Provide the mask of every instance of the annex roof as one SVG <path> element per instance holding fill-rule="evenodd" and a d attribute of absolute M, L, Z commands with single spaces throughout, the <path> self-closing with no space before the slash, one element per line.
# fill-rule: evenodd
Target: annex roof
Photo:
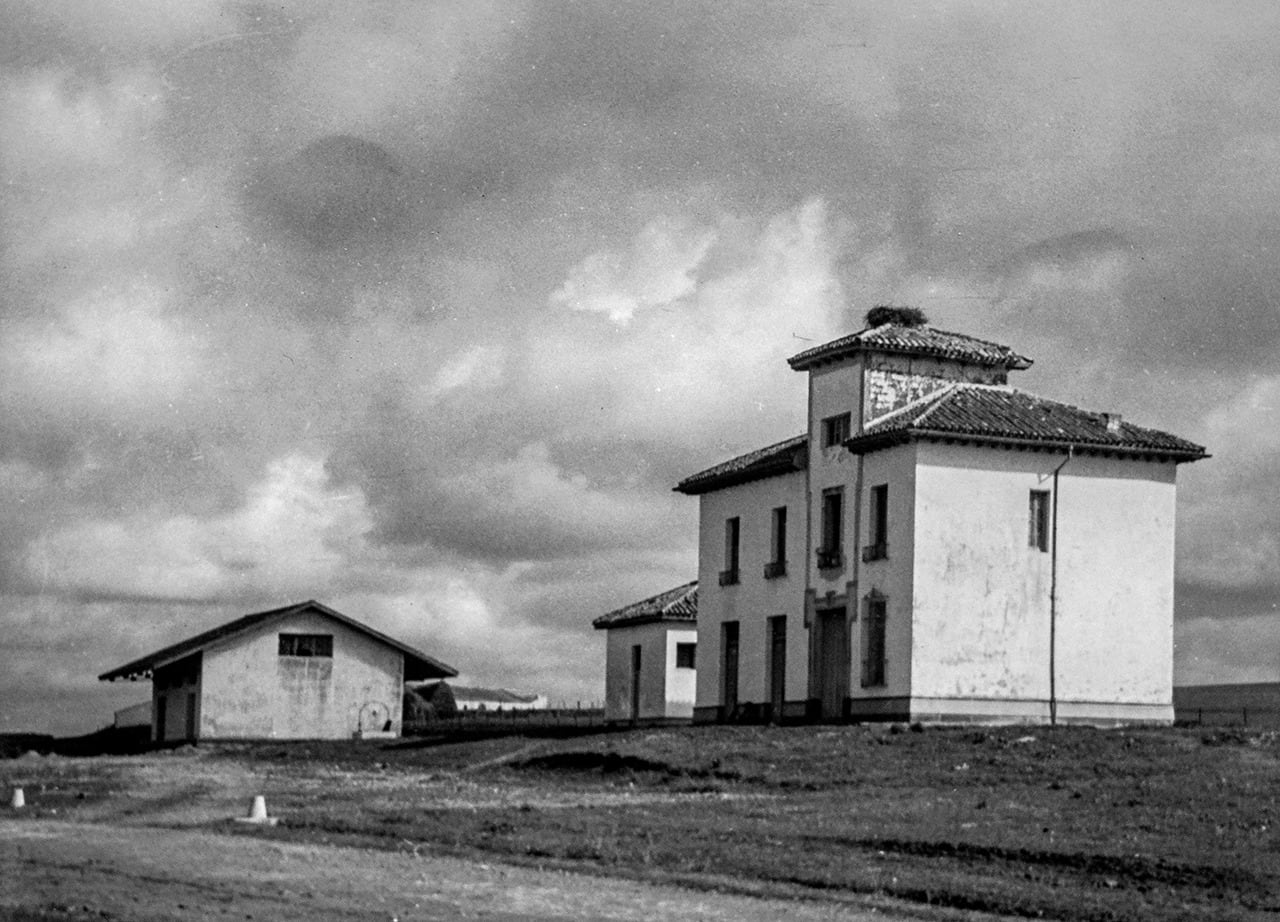
<path fill-rule="evenodd" d="M 313 600 L 305 602 L 266 611 L 250 614 L 161 649 L 102 674 L 98 677 L 100 681 L 131 680 L 150 678 L 156 667 L 204 649 L 219 641 L 236 636 L 305 611 L 312 611 L 342 623 L 355 630 L 404 653 L 404 677 L 407 681 L 457 676 L 455 669 L 352 618 Z"/>
<path fill-rule="evenodd" d="M 786 440 L 739 456 L 692 475 L 680 481 L 673 490 L 690 495 L 702 494 L 725 487 L 802 470 L 807 466 L 807 435 L 803 434 Z"/>
<path fill-rule="evenodd" d="M 1031 366 L 1032 360 L 1018 354 L 1006 346 L 962 334 L 944 331 L 925 326 L 887 323 L 858 332 L 801 352 L 787 360 L 794 370 L 801 371 L 826 363 L 840 360 L 862 352 L 891 353 L 949 359 L 990 367 L 1002 367 L 1010 369 L 1024 369 Z"/>
<path fill-rule="evenodd" d="M 594 628 L 602 629 L 664 621 L 696 622 L 697 610 L 697 581 L 695 580 L 638 602 L 633 603 L 594 619 L 592 623 Z"/>
<path fill-rule="evenodd" d="M 1194 461 L 1208 456 L 1203 447 L 1174 435 L 1124 422 L 1118 415 L 1089 411 L 1004 386 L 954 383 L 867 424 L 863 432 L 844 443 L 852 452 L 863 453 L 917 439 L 987 443 L 1015 447 L 1063 450 L 1069 448 L 1080 452 L 1142 457 L 1163 460 Z"/>

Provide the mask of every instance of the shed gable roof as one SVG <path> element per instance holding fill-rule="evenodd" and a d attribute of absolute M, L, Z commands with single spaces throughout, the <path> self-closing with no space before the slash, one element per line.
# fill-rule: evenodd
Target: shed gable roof
<path fill-rule="evenodd" d="M 314 600 L 305 602 L 247 615 L 151 653 L 100 675 L 99 681 L 147 678 L 151 676 L 155 667 L 207 648 L 216 642 L 235 637 L 254 629 L 299 613 L 311 611 L 335 620 L 373 639 L 396 649 L 405 656 L 404 675 L 406 681 L 457 676 L 457 671 L 448 665 Z"/>
<path fill-rule="evenodd" d="M 962 334 L 922 326 L 888 323 L 866 329 L 801 352 L 787 360 L 794 370 L 801 371 L 826 363 L 840 360 L 862 352 L 881 352 L 949 359 L 983 366 L 1022 369 L 1030 367 L 1032 360 L 1018 354 L 1006 346 Z"/>
<path fill-rule="evenodd" d="M 808 462 L 807 448 L 808 436 L 803 434 L 736 457 L 681 480 L 674 489 L 689 495 L 702 494 L 725 487 L 789 473 L 805 469 Z"/>
<path fill-rule="evenodd" d="M 1134 425 L 1109 414 L 1089 411 L 1004 386 L 954 383 L 869 423 L 862 433 L 844 443 L 852 452 L 863 453 L 914 439 L 972 441 L 1020 447 L 1071 449 L 1092 453 L 1150 457 L 1163 460 L 1194 461 L 1208 456 L 1203 447 L 1166 432 Z"/>
<path fill-rule="evenodd" d="M 601 629 L 664 621 L 696 622 L 697 610 L 697 581 L 695 580 L 638 602 L 633 603 L 598 617 L 592 623 L 594 628 Z"/>

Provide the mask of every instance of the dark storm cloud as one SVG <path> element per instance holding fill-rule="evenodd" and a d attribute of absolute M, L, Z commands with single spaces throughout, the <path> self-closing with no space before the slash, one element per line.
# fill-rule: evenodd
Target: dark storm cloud
<path fill-rule="evenodd" d="M 331 251 L 357 247 L 400 233 L 414 205 L 414 182 L 392 155 L 376 143 L 350 136 L 328 136 L 312 142 L 294 156 L 266 168 L 246 192 L 251 206 L 256 205 L 284 230 L 317 247 Z"/>
<path fill-rule="evenodd" d="M 0 51 L 0 231 L 3 235 L 0 491 L 7 522 L 0 564 L 23 600 L 5 626 L 56 645 L 87 610 L 103 635 L 121 618 L 120 655 L 174 627 L 162 604 L 86 606 L 84 599 L 165 599 L 205 618 L 302 593 L 374 613 L 467 661 L 523 670 L 535 649 L 560 687 L 596 688 L 599 664 L 557 660 L 595 614 L 692 577 L 697 504 L 669 491 L 680 476 L 801 429 L 805 382 L 785 366 L 787 354 L 854 328 L 871 303 L 919 303 L 937 325 L 1001 340 L 1037 359 L 1020 385 L 1205 441 L 1216 458 L 1180 472 L 1179 616 L 1187 623 L 1257 624 L 1280 561 L 1280 525 L 1265 500 L 1280 472 L 1270 441 L 1279 383 L 1280 71 L 1276 8 L 1068 5 L 1011 11 L 981 5 L 535 4 L 165 4 L 8 3 Z"/>

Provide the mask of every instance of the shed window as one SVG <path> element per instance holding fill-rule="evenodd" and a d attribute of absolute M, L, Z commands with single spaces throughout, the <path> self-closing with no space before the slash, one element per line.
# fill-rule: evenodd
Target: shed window
<path fill-rule="evenodd" d="M 279 656 L 309 657 L 326 657 L 331 658 L 333 654 L 333 636 L 325 634 L 304 634 L 283 633 L 279 634 Z"/>
<path fill-rule="evenodd" d="M 696 643 L 677 643 L 676 648 L 676 668 L 695 669 Z"/>

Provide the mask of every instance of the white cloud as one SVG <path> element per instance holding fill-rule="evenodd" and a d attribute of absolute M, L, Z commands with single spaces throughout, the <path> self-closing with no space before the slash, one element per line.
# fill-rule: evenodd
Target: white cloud
<path fill-rule="evenodd" d="M 633 535 L 644 534 L 657 512 L 649 499 L 597 488 L 583 475 L 566 474 L 554 461 L 546 443 L 533 443 L 520 448 L 513 458 L 475 464 L 463 471 L 439 481 L 439 489 L 460 507 L 472 510 L 477 519 L 503 523 L 512 534 L 559 536 L 570 534 L 606 535 L 621 530 Z"/>
<path fill-rule="evenodd" d="M 42 406 L 80 417 L 88 407 L 113 412 L 126 407 L 174 401 L 201 371 L 202 340 L 171 312 L 168 293 L 154 287 L 134 286 L 125 290 L 101 291 L 66 305 L 53 322 L 16 324 L 10 330 L 8 369 L 0 373 L 10 395 L 26 394 Z"/>
<path fill-rule="evenodd" d="M 203 519 L 194 516 L 145 513 L 121 519 L 89 519 L 43 536 L 30 546 L 24 560 L 26 576 L 44 590 L 78 593 L 93 596 L 202 600 L 226 596 L 311 596 L 349 576 L 365 551 L 364 537 L 373 524 L 360 491 L 340 493 L 332 490 L 320 459 L 292 454 L 271 463 L 263 479 L 249 490 L 241 507 L 232 513 Z"/>
<path fill-rule="evenodd" d="M 360 133 L 398 122 L 408 123 L 417 142 L 446 138 L 464 113 L 477 70 L 492 60 L 502 60 L 497 53 L 510 40 L 524 16 L 520 4 L 467 0 L 463 2 L 386 4 L 376 9 L 337 3 L 313 21 L 299 39 L 284 81 L 291 105 L 307 113 L 307 127 L 317 135 L 328 133 Z M 298 14 L 310 17 L 315 7 L 303 3 Z"/>
<path fill-rule="evenodd" d="M 424 390 L 429 401 L 461 389 L 476 388 L 491 388 L 503 383 L 506 353 L 502 347 L 490 345 L 480 345 L 463 352 L 441 366 Z"/>
<path fill-rule="evenodd" d="M 789 435 L 803 426 L 804 380 L 786 365 L 787 356 L 844 331 L 844 295 L 836 273 L 837 234 L 823 200 L 814 198 L 759 223 L 739 222 L 722 235 L 715 270 L 688 291 L 679 310 L 639 313 L 624 335 L 591 324 L 563 325 L 536 333 L 527 369 L 535 384 L 574 406 L 575 418 L 566 422 L 573 432 L 591 437 L 601 431 L 657 443 L 710 444 L 721 441 L 739 448 Z M 563 362 L 565 355 L 576 355 L 574 363 Z"/>
<path fill-rule="evenodd" d="M 626 324 L 638 311 L 669 305 L 692 294 L 696 288 L 696 273 L 717 238 L 716 231 L 684 218 L 658 217 L 640 230 L 626 251 L 599 251 L 587 257 L 570 271 L 568 278 L 550 297 L 551 303 L 575 310 L 606 313 L 615 323 Z"/>
<path fill-rule="evenodd" d="M 1280 475 L 1280 375 L 1260 376 L 1207 416 L 1205 441 L 1214 458 L 1199 463 L 1184 479 L 1195 483 L 1194 493 L 1183 488 L 1179 529 L 1179 572 L 1183 578 L 1217 589 L 1265 586 L 1280 587 L 1280 511 L 1274 503 L 1257 502 L 1258 493 L 1271 490 Z"/>

